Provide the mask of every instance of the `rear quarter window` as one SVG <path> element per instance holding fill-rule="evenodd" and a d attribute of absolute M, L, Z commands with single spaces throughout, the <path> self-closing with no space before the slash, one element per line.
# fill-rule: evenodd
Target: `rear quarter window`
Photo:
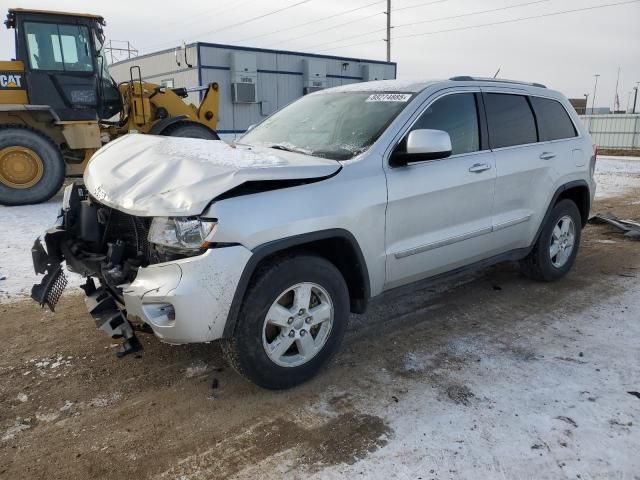
<path fill-rule="evenodd" d="M 490 143 L 492 148 L 500 148 L 537 142 L 537 134 L 534 116 L 526 96 L 510 94 L 488 93 L 484 95 L 485 108 L 488 122 Z"/>
<path fill-rule="evenodd" d="M 576 137 L 577 133 L 573 124 L 567 112 L 560 102 L 555 100 L 538 97 L 529 97 L 537 120 L 539 132 L 539 141 L 547 141 L 571 138 Z"/>

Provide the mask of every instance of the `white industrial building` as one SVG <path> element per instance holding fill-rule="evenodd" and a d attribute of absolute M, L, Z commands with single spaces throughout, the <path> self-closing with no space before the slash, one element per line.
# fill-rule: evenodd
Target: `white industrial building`
<path fill-rule="evenodd" d="M 109 71 L 117 82 L 129 80 L 131 66 L 140 66 L 143 80 L 172 87 L 192 87 L 217 82 L 220 87 L 220 120 L 217 133 L 226 138 L 245 132 L 250 125 L 257 123 L 278 109 L 307 93 L 315 90 L 364 81 L 396 78 L 397 63 L 344 57 L 196 42 L 177 50 L 171 49 L 140 56 L 112 64 Z M 188 100 L 198 105 L 201 95 L 193 91 Z"/>

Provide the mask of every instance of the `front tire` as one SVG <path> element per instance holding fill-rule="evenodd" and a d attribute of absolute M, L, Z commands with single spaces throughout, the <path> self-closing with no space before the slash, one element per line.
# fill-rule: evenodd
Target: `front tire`
<path fill-rule="evenodd" d="M 259 269 L 247 290 L 239 315 L 236 331 L 233 337 L 223 341 L 223 351 L 228 361 L 236 371 L 261 387 L 272 389 L 283 389 L 295 386 L 313 377 L 336 351 L 344 335 L 349 315 L 349 296 L 346 283 L 338 269 L 331 262 L 319 257 L 305 254 L 288 257 L 281 257 Z"/>
<path fill-rule="evenodd" d="M 566 275 L 572 267 L 579 248 L 581 236 L 581 215 L 575 203 L 567 198 L 557 203 L 553 208 L 547 220 L 533 249 L 527 257 L 521 261 L 521 268 L 526 277 L 547 282 L 556 280 Z"/>
<path fill-rule="evenodd" d="M 59 148 L 46 136 L 30 128 L 18 126 L 11 126 L 0 129 L 0 204 L 10 206 L 41 203 L 49 199 L 58 192 L 63 183 L 65 175 L 65 164 Z"/>

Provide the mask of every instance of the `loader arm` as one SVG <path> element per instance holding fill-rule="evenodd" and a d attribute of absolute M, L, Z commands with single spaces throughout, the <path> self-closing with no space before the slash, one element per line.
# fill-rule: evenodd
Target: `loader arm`
<path fill-rule="evenodd" d="M 122 127 L 126 132 L 134 130 L 144 133 L 150 133 L 156 124 L 168 118 L 181 117 L 186 120 L 199 123 L 215 131 L 218 122 L 219 90 L 217 83 L 210 84 L 206 89 L 203 99 L 198 107 L 192 104 L 187 104 L 178 93 L 180 89 L 173 89 L 147 82 L 135 80 L 120 85 L 124 106 L 123 112 L 125 116 Z"/>

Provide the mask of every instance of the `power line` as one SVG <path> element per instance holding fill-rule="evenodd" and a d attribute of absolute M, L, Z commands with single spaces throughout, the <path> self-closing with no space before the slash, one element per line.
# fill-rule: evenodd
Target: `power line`
<path fill-rule="evenodd" d="M 257 38 L 276 34 L 296 29 L 326 20 L 333 18 L 338 17 L 352 13 L 366 8 L 373 5 L 383 3 L 387 0 L 379 0 L 356 8 L 349 10 L 341 12 L 317 19 L 304 23 L 295 25 L 287 28 L 256 35 L 249 37 L 245 37 L 237 42 L 243 42 Z"/>
<path fill-rule="evenodd" d="M 595 10 L 609 7 L 630 4 L 639 2 L 640 0 L 627 0 L 627 1 L 605 4 L 593 6 L 548 13 L 508 20 L 495 22 L 448 30 L 451 31 L 484 27 L 524 21 L 534 19 L 544 18 L 572 13 Z M 432 33 L 441 33 L 439 32 L 425 32 L 427 33 L 409 34 L 400 36 L 396 38 L 409 38 L 424 35 L 428 35 Z"/>
<path fill-rule="evenodd" d="M 186 25 L 198 23 L 198 22 L 203 20 L 203 16 L 206 16 L 212 12 L 214 12 L 216 17 L 231 10 L 235 10 L 239 7 L 246 5 L 246 4 L 254 2 L 256 0 L 247 0 L 234 3 L 226 8 L 220 9 L 218 5 L 207 9 L 195 14 L 194 16 L 190 16 L 170 23 L 168 25 L 173 27 L 177 25 Z"/>
<path fill-rule="evenodd" d="M 448 0 L 434 0 L 436 1 L 425 2 L 408 6 L 396 8 L 394 6 L 393 10 L 394 14 L 396 12 L 405 10 L 410 9 L 417 8 L 443 2 L 450 1 Z"/>
<path fill-rule="evenodd" d="M 300 5 L 308 3 L 313 0 L 302 0 L 293 4 L 274 10 L 265 13 L 257 16 L 216 29 L 192 35 L 189 37 L 194 38 L 209 35 L 223 31 L 253 22 L 276 14 L 296 7 Z"/>
<path fill-rule="evenodd" d="M 532 5 L 548 2 L 553 0 L 537 0 L 528 2 L 512 5 L 497 8 L 450 16 L 434 18 L 415 22 L 395 25 L 390 28 L 396 30 L 405 27 L 428 23 L 433 23 L 441 21 L 455 19 L 487 13 L 492 13 L 505 10 Z M 363 37 L 374 33 L 378 33 L 387 30 L 384 28 L 371 31 L 366 33 L 358 34 L 331 41 L 313 45 L 305 48 L 314 48 L 340 42 L 346 40 Z M 398 10 L 394 9 L 394 13 Z"/>
<path fill-rule="evenodd" d="M 506 24 L 561 15 L 610 7 L 630 4 L 640 2 L 640 0 L 629 0 L 627 1 L 607 4 L 562 11 L 507 20 L 488 23 L 448 29 L 435 31 L 404 35 L 394 37 L 395 39 L 416 37 L 458 31 L 501 25 Z M 347 48 L 352 46 L 356 46 L 374 43 L 375 41 L 368 41 L 364 42 L 360 42 L 327 49 L 320 51 L 326 51 Z"/>
<path fill-rule="evenodd" d="M 396 25 L 394 28 L 399 28 L 421 24 L 447 20 L 456 19 L 476 15 L 488 13 L 492 13 L 500 11 L 543 3 L 548 2 L 552 0 L 536 0 L 523 3 L 501 7 L 485 10 L 466 13 L 462 14 L 419 21 Z"/>
<path fill-rule="evenodd" d="M 264 18 L 268 17 L 303 4 L 308 3 L 313 0 L 302 0 L 291 5 L 274 10 L 243 21 L 239 22 L 217 29 L 202 33 L 197 35 L 207 35 L 220 32 L 232 28 L 239 26 Z"/>
<path fill-rule="evenodd" d="M 346 22 L 323 29 L 295 37 L 269 44 L 266 46 L 271 46 L 289 42 L 313 36 L 317 34 L 336 29 L 346 25 L 356 23 L 382 14 L 386 14 L 386 12 L 377 12 L 377 13 Z M 394 13 L 399 10 L 403 10 L 425 6 L 432 5 L 432 4 L 445 2 L 450 0 L 434 0 L 436 1 L 431 1 L 404 7 L 392 9 Z M 321 46 L 330 43 L 334 43 L 338 41 L 345 40 L 343 39 L 334 41 L 322 43 Z M 373 4 L 380 3 L 386 3 L 386 0 L 382 2 L 376 2 Z M 304 48 L 313 48 L 319 45 L 312 45 L 314 46 Z M 378 31 L 383 31 L 387 29 L 375 30 Z M 363 36 L 362 34 L 357 36 Z"/>
<path fill-rule="evenodd" d="M 287 43 L 296 40 L 308 37 L 331 30 L 333 30 L 341 27 L 347 25 L 362 21 L 370 18 L 378 16 L 385 13 L 381 11 L 373 14 L 362 17 L 336 25 L 319 30 L 296 37 L 291 38 L 284 40 L 268 44 L 267 46 L 277 45 L 283 43 Z"/>
<path fill-rule="evenodd" d="M 216 17 L 229 11 L 256 1 L 257 0 L 246 0 L 235 3 L 227 8 L 221 9 L 217 6 L 204 10 L 192 16 L 170 22 L 163 23 L 160 28 L 164 29 L 164 27 L 171 27 L 171 31 L 175 31 L 177 25 L 183 28 L 187 25 L 196 24 L 201 21 L 206 19 L 206 18 L 210 12 L 215 12 Z M 156 46 L 168 44 L 165 40 L 161 42 L 152 44 L 145 48 L 150 49 Z"/>

